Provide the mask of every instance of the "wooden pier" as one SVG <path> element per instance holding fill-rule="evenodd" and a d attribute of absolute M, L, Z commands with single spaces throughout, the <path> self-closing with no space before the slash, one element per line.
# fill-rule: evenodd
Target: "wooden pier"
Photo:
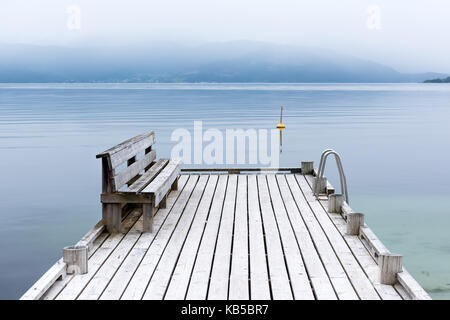
<path fill-rule="evenodd" d="M 222 299 L 252 300 L 277 299 L 380 300 L 431 299 L 402 265 L 402 257 L 389 251 L 364 222 L 364 216 L 353 211 L 328 182 L 319 197 L 313 194 L 316 171 L 312 169 L 312 163 L 303 163 L 303 168 L 277 169 L 221 169 L 181 170 L 176 190 L 169 189 L 163 205 L 154 209 L 151 232 L 146 228 L 141 205 L 127 205 L 123 207 L 120 232 L 108 232 L 103 219 L 71 249 L 85 250 L 87 264 L 67 251 L 70 258 L 62 258 L 23 295 L 22 299 Z M 75 269 L 75 273 L 68 273 L 68 267 Z"/>
<path fill-rule="evenodd" d="M 381 269 L 378 263 L 380 256 L 389 252 L 366 225 L 361 226 L 360 235 L 346 235 L 346 219 L 342 213 L 328 213 L 328 197 L 318 201 L 311 190 L 313 176 L 287 173 L 271 174 L 190 174 L 180 175 L 178 190 L 169 192 L 166 208 L 156 210 L 153 233 L 142 233 L 142 209 L 133 208 L 124 214 L 123 223 L 125 229 L 123 233 L 108 234 L 101 222 L 79 243 L 93 242 L 89 247 L 88 274 L 65 275 L 64 264 L 61 260 L 41 278 L 22 298 L 27 299 L 377 299 L 430 299 L 427 294 L 405 269 L 396 274 L 396 282 L 392 285 L 380 283 Z M 352 212 L 347 205 L 344 210 Z"/>

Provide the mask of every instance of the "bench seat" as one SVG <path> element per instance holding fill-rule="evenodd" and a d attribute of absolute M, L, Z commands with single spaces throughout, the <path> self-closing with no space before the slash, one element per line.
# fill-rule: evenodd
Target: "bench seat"
<path fill-rule="evenodd" d="M 149 132 L 130 139 L 97 155 L 97 158 L 102 158 L 102 189 L 101 200 L 103 207 L 103 220 L 109 232 L 121 232 L 121 225 L 122 209 L 124 205 L 133 204 L 142 205 L 143 213 L 143 231 L 151 232 L 155 207 L 165 208 L 167 195 L 172 190 L 176 190 L 178 186 L 178 179 L 181 169 L 181 160 L 160 159 L 155 162 L 156 152 L 151 148 L 155 140 L 153 132 Z M 116 169 L 126 162 L 127 167 L 116 173 Z M 137 158 L 138 153 L 144 153 L 141 157 Z"/>
<path fill-rule="evenodd" d="M 150 167 L 151 168 L 138 178 L 135 182 L 130 185 L 126 191 L 127 192 L 135 193 L 137 194 L 141 192 L 164 168 L 169 163 L 169 159 L 160 159 L 160 160 Z"/>

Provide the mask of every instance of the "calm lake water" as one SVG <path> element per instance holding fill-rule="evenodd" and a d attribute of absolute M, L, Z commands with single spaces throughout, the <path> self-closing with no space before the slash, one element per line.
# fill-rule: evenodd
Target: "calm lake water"
<path fill-rule="evenodd" d="M 0 169 L 2 180 L 0 187 L 0 298 L 18 298 L 61 256 L 63 247 L 77 242 L 101 217 L 99 197 L 101 168 L 95 154 L 130 137 L 154 129 L 157 139 L 156 149 L 160 157 L 169 157 L 173 143 L 169 138 L 175 128 L 193 129 L 193 120 L 202 120 L 204 128 L 272 129 L 278 123 L 280 105 L 284 106 L 283 150 L 280 156 L 280 166 L 299 166 L 301 160 L 314 160 L 317 166 L 321 152 L 328 147 L 341 153 L 348 181 L 350 201 L 353 208 L 366 214 L 366 221 L 391 251 L 403 254 L 406 267 L 434 299 L 450 299 L 450 85 L 439 84 L 135 84 L 0 84 Z M 327 175 L 334 185 L 339 183 L 331 161 Z"/>

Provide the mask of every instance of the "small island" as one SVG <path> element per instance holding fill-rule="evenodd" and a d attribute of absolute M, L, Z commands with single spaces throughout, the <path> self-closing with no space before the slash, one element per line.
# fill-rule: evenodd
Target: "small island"
<path fill-rule="evenodd" d="M 425 80 L 424 83 L 450 83 L 450 75 L 449 77 L 441 79 L 437 78 L 438 79 Z"/>

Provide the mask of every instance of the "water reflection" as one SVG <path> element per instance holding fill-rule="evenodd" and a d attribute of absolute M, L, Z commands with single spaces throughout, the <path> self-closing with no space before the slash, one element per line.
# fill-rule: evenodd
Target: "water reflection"
<path fill-rule="evenodd" d="M 280 123 L 275 127 L 279 130 L 280 136 L 280 155 L 282 152 L 282 131 L 287 127 L 283 124 L 282 120 L 283 114 L 283 106 L 281 106 L 280 121 Z"/>

